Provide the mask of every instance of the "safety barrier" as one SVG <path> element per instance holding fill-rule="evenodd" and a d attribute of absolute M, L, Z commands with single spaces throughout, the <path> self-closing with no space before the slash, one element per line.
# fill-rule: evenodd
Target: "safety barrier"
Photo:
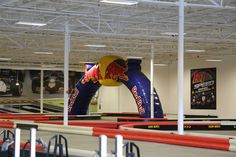
<path fill-rule="evenodd" d="M 69 157 L 69 152 L 71 153 L 70 156 L 77 157 L 75 156 L 94 157 L 122 157 L 140 157 L 140 154 L 138 146 L 132 142 L 123 143 L 123 138 L 120 134 L 115 136 L 115 150 L 110 153 L 107 152 L 107 136 L 103 135 L 99 136 L 99 150 L 90 152 L 92 151 L 81 150 L 71 151 L 74 149 L 68 149 L 67 139 L 63 135 L 56 134 L 50 138 L 47 145 L 41 138 L 36 139 L 36 128 L 30 128 L 30 139 L 25 144 L 21 143 L 21 128 L 16 128 L 14 133 L 9 130 L 5 130 L 0 133 L 3 137 L 3 140 L 1 146 L 1 152 L 8 152 L 3 155 L 1 153 L 0 156 L 7 157 L 12 157 L 10 156 L 18 157 L 22 156 L 23 157 L 44 157 L 42 156 L 51 157 Z M 125 154 L 123 154 L 123 149 L 125 149 Z M 136 152 L 132 151 L 136 148 Z M 50 144 L 54 144 L 53 146 Z"/>
<path fill-rule="evenodd" d="M 142 131 L 138 130 L 129 130 L 137 128 L 131 128 L 138 125 L 147 125 L 144 123 L 126 124 L 119 127 L 127 130 L 110 129 L 106 128 L 91 127 L 75 126 L 67 126 L 48 124 L 39 124 L 31 122 L 32 123 L 20 122 L 15 122 L 11 124 L 10 122 L 0 122 L 6 126 L 13 126 L 13 128 L 20 127 L 29 128 L 34 127 L 41 131 L 49 131 L 53 132 L 56 130 L 61 133 L 70 133 L 82 135 L 96 136 L 105 135 L 112 138 L 115 138 L 115 135 L 119 134 L 122 135 L 125 139 L 142 141 L 162 143 L 168 144 L 172 144 L 186 146 L 206 148 L 211 149 L 215 149 L 229 151 L 236 151 L 236 138 L 216 137 L 209 137 L 198 135 L 182 135 L 166 133 L 162 132 L 162 133 L 157 131 L 153 132 L 148 132 L 143 129 Z M 163 125 L 168 124 L 165 122 L 162 123 L 156 122 L 154 123 L 146 123 L 149 124 Z M 174 125 L 177 122 L 173 122 Z M 218 123 L 213 123 L 218 125 L 219 121 Z M 168 123 L 173 124 L 168 122 Z M 206 122 L 209 123 L 211 122 Z"/>

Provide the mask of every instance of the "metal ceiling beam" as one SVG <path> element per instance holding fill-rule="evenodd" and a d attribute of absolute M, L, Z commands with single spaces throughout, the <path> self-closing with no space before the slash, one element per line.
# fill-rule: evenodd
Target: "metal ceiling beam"
<path fill-rule="evenodd" d="M 219 5 L 216 1 L 212 0 L 209 0 L 211 3 L 217 6 L 219 6 Z"/>
<path fill-rule="evenodd" d="M 18 46 L 18 48 L 23 48 L 24 46 L 20 43 L 17 41 L 13 39 L 9 36 L 5 34 L 3 35 L 10 41 Z"/>
<path fill-rule="evenodd" d="M 236 8 L 235 6 L 229 6 L 217 5 L 213 4 L 215 5 L 201 4 L 191 3 L 185 2 L 185 7 L 197 7 L 202 8 L 200 7 L 207 8 L 223 9 L 231 9 L 235 10 Z M 156 0 L 138 0 L 138 2 L 143 3 L 151 3 L 163 5 L 174 6 L 178 6 L 179 4 L 180 3 L 176 2 L 162 1 Z M 223 5 L 223 2 L 222 3 Z"/>
<path fill-rule="evenodd" d="M 91 32 L 96 33 L 97 33 L 96 30 L 95 30 L 89 26 L 89 25 L 82 21 L 78 19 L 75 20 L 90 30 Z"/>

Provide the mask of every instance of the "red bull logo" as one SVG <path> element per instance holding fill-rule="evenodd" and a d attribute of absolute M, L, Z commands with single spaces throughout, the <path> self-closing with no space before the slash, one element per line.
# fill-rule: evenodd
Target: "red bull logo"
<path fill-rule="evenodd" d="M 121 80 L 128 81 L 128 76 L 124 73 L 128 70 L 127 63 L 126 61 L 125 64 L 123 66 L 114 61 L 113 63 L 112 61 L 111 65 L 110 63 L 106 69 L 105 78 L 106 79 L 111 79 L 116 81 Z"/>
<path fill-rule="evenodd" d="M 98 81 L 102 84 L 100 81 L 106 82 L 108 80 L 113 80 L 117 82 L 121 81 L 119 80 L 128 81 L 128 77 L 125 73 L 128 69 L 127 65 L 127 61 L 126 61 L 119 59 L 112 62 L 106 66 L 99 66 L 99 64 L 94 66 L 88 71 L 85 72 L 85 76 L 84 77 L 81 81 L 82 84 L 84 84 L 92 80 L 93 83 L 97 83 Z M 100 69 L 101 68 L 103 69 Z"/>
<path fill-rule="evenodd" d="M 94 83 L 98 82 L 98 80 L 102 78 L 99 68 L 99 67 L 100 66 L 96 65 L 92 67 L 89 71 L 85 72 L 85 77 L 81 80 L 81 84 L 82 83 L 84 84 L 90 81 L 91 79 L 93 82 Z"/>

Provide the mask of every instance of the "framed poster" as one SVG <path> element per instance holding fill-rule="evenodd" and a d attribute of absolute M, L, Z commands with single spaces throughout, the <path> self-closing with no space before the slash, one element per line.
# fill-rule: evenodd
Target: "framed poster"
<path fill-rule="evenodd" d="M 192 69 L 191 72 L 191 109 L 216 109 L 216 68 L 205 68 L 201 69 Z"/>

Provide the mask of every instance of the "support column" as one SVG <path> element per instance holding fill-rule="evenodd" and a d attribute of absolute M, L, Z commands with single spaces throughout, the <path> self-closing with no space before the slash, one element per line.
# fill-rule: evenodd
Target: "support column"
<path fill-rule="evenodd" d="M 178 48 L 178 134 L 184 134 L 184 125 L 183 123 L 184 115 L 183 111 L 184 113 L 184 0 L 179 0 L 179 23 Z"/>
<path fill-rule="evenodd" d="M 64 45 L 64 125 L 67 126 L 68 124 L 68 94 L 67 92 L 69 88 L 68 85 L 69 66 L 69 59 L 70 43 L 70 36 L 68 22 L 67 20 L 65 23 L 65 28 Z"/>
<path fill-rule="evenodd" d="M 36 129 L 35 128 L 31 128 L 30 133 L 30 157 L 36 157 Z"/>
<path fill-rule="evenodd" d="M 115 138 L 115 157 L 123 157 L 123 136 L 120 135 L 116 135 Z"/>
<path fill-rule="evenodd" d="M 153 82 L 154 78 L 153 80 L 154 74 L 154 44 L 152 44 L 151 47 L 151 52 L 150 67 L 150 115 L 151 117 L 149 118 L 154 118 L 154 84 Z"/>
<path fill-rule="evenodd" d="M 21 134 L 21 130 L 18 128 L 16 128 L 15 131 L 15 144 L 14 153 L 14 157 L 20 157 L 20 143 L 21 137 L 20 139 Z"/>
<path fill-rule="evenodd" d="M 99 153 L 100 157 L 107 157 L 107 136 L 105 135 L 100 135 L 99 140 Z"/>
<path fill-rule="evenodd" d="M 43 80 L 44 76 L 44 70 L 41 70 L 41 74 L 40 83 L 40 112 L 42 115 L 43 111 L 43 90 L 44 78 Z"/>

